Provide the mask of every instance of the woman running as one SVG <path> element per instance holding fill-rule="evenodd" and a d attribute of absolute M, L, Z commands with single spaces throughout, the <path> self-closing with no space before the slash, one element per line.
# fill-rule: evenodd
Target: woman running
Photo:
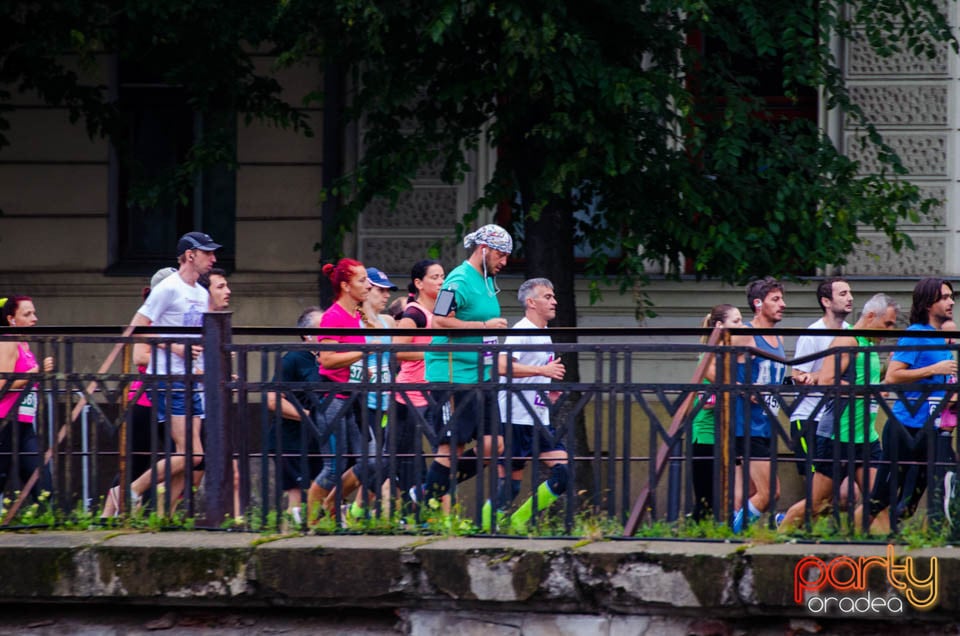
<path fill-rule="evenodd" d="M 343 498 L 348 496 L 363 482 L 369 489 L 371 485 L 362 467 L 357 466 L 344 470 L 343 456 L 360 453 L 361 435 L 350 394 L 339 390 L 327 404 L 323 416 L 328 434 L 323 434 L 322 454 L 334 456 L 328 462 L 325 457 L 323 469 L 316 477 L 308 493 L 308 512 L 310 520 L 315 518 L 320 505 L 333 516 L 338 484 Z M 319 327 L 329 329 L 362 328 L 362 306 L 370 292 L 371 287 L 363 264 L 353 259 L 343 258 L 336 265 L 328 264 L 323 267 L 323 273 L 331 280 L 335 296 L 334 303 L 323 314 Z M 319 342 L 323 344 L 356 344 L 358 349 L 350 351 L 321 350 L 319 354 L 320 376 L 328 382 L 344 383 L 362 380 L 365 367 L 363 363 L 365 338 L 361 335 L 322 335 Z"/>
<path fill-rule="evenodd" d="M 395 393 L 397 424 L 396 430 L 397 488 L 406 496 L 410 488 L 422 481 L 426 473 L 425 463 L 422 457 L 416 457 L 417 445 L 422 438 L 418 424 L 422 426 L 426 424 L 427 397 L 420 391 L 399 391 Z M 408 285 L 409 294 L 406 307 L 397 325 L 401 329 L 430 329 L 436 300 L 445 277 L 444 269 L 438 261 L 426 259 L 415 263 L 411 271 L 411 281 Z M 400 369 L 397 378 L 397 383 L 414 384 L 426 384 L 424 355 L 422 351 L 397 351 L 396 356 L 400 361 Z M 429 335 L 415 336 L 395 336 L 393 344 L 419 344 L 427 347 L 433 338 Z"/>
<path fill-rule="evenodd" d="M 0 473 L 0 489 L 7 481 L 13 461 L 16 455 L 20 482 L 25 483 L 36 469 L 41 469 L 35 493 L 52 492 L 52 479 L 48 468 L 44 465 L 40 439 L 36 431 L 35 422 L 39 400 L 35 380 L 21 379 L 11 381 L 0 378 Z M 40 372 L 40 366 L 26 341 L 0 341 L 0 373 L 36 374 Z M 27 296 L 13 296 L 0 299 L 0 320 L 9 327 L 34 327 L 38 320 L 33 300 Z M 43 371 L 49 373 L 54 369 L 54 358 L 45 357 L 42 365 Z"/>
<path fill-rule="evenodd" d="M 713 495 L 714 451 L 716 422 L 715 417 L 716 396 L 707 392 L 701 395 L 700 409 L 694 417 L 692 424 L 693 462 L 693 485 L 695 500 L 693 516 L 694 521 L 703 520 L 712 508 Z M 707 328 L 723 327 L 729 329 L 743 327 L 742 316 L 738 308 L 730 304 L 720 304 L 713 307 L 702 323 L 702 327 Z M 702 382 L 709 384 L 716 381 L 716 355 L 708 365 Z M 700 341 L 706 345 L 708 337 L 704 336 Z"/>

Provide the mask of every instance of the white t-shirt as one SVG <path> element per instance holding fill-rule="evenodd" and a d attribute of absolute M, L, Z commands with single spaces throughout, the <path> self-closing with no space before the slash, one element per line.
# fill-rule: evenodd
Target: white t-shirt
<path fill-rule="evenodd" d="M 190 285 L 184 282 L 179 273 L 169 276 L 153 289 L 138 312 L 151 320 L 152 326 L 201 326 L 203 314 L 209 309 L 209 292 L 199 284 Z M 147 373 L 166 374 L 167 351 L 159 350 L 156 356 L 156 369 L 152 369 L 153 357 Z M 171 352 L 171 374 L 185 374 L 185 367 L 183 357 Z"/>
<path fill-rule="evenodd" d="M 512 403 L 511 422 L 507 422 L 507 391 L 500 391 L 498 397 L 502 423 L 534 426 L 536 421 L 518 395 L 512 394 Z M 555 358 L 550 345 L 546 351 L 513 351 L 512 358 L 523 365 L 544 366 Z M 524 395 L 528 404 L 533 408 L 539 421 L 544 425 L 549 425 L 549 407 L 537 391 L 524 391 Z M 550 336 L 506 336 L 504 344 L 534 344 L 553 345 Z M 521 378 L 513 378 L 512 383 L 533 384 L 550 383 L 551 379 L 545 376 L 535 375 Z M 525 317 L 514 325 L 513 329 L 534 329 L 539 328 Z M 499 378 L 501 383 L 506 383 L 505 374 Z"/>
<path fill-rule="evenodd" d="M 800 357 L 821 352 L 829 348 L 835 337 L 830 335 L 822 336 L 815 336 L 805 335 L 798 338 L 794 357 Z M 791 416 L 792 420 L 800 419 L 805 420 L 809 418 L 822 398 L 823 393 L 809 393 L 797 406 Z M 819 358 L 810 362 L 794 365 L 793 369 L 807 373 L 818 372 L 822 367 L 824 358 Z M 822 318 L 810 325 L 807 329 L 826 329 L 827 327 Z M 847 329 L 851 328 L 850 323 L 844 322 L 842 328 Z M 817 421 L 824 414 L 822 409 L 817 415 Z"/>

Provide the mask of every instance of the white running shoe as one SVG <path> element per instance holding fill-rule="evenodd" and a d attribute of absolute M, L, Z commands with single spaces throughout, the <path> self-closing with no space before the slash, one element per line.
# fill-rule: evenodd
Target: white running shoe
<path fill-rule="evenodd" d="M 953 499 L 956 494 L 956 473 L 953 471 L 947 471 L 944 477 L 943 506 L 945 517 L 952 526 L 951 509 L 951 504 Z"/>

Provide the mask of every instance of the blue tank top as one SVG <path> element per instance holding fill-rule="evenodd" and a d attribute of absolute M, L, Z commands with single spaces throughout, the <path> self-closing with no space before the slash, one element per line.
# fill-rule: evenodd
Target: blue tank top
<path fill-rule="evenodd" d="M 736 436 L 744 436 L 744 411 L 748 410 L 751 437 L 771 438 L 771 426 L 767 409 L 775 416 L 779 414 L 780 404 L 776 395 L 765 393 L 758 397 L 767 405 L 751 402 L 748 397 L 738 401 L 736 412 Z M 755 356 L 750 358 L 751 378 L 746 379 L 748 361 L 737 362 L 737 380 L 738 384 L 771 385 L 781 385 L 784 379 L 786 367 L 782 363 Z M 777 337 L 778 346 L 771 346 L 763 336 L 756 335 L 754 339 L 754 347 L 763 352 L 785 358 L 785 353 L 782 338 Z M 744 403 L 749 404 L 749 409 L 744 409 Z M 752 327 L 751 323 L 746 324 Z"/>
<path fill-rule="evenodd" d="M 368 376 L 372 383 L 391 383 L 390 354 L 387 350 L 378 354 L 374 352 L 369 353 L 367 357 Z M 367 395 L 367 407 L 372 410 L 377 410 L 378 404 L 385 414 L 388 409 L 390 391 L 369 391 Z M 366 343 L 377 344 L 391 344 L 391 337 L 383 335 L 365 335 Z M 385 330 L 389 328 L 385 320 L 381 316 L 376 316 Z"/>

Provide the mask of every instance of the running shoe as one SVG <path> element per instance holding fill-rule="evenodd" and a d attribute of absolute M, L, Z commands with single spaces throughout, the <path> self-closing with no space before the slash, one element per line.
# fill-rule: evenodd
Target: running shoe
<path fill-rule="evenodd" d="M 740 534 L 744 528 L 745 514 L 745 509 L 741 508 L 735 512 L 733 520 L 733 532 L 736 534 Z M 751 513 L 747 513 L 747 517 L 746 522 L 749 524 L 755 523 L 760 517 Z"/>
<path fill-rule="evenodd" d="M 742 508 L 736 511 L 733 518 L 732 529 L 735 534 L 739 534 L 742 532 L 744 523 L 744 509 Z"/>
<path fill-rule="evenodd" d="M 493 530 L 493 506 L 491 500 L 487 500 L 481 510 L 481 531 L 485 533 L 491 533 Z M 502 533 L 507 526 L 509 519 L 505 512 L 498 509 L 496 512 L 496 517 L 497 531 Z"/>
<path fill-rule="evenodd" d="M 944 514 L 949 524 L 952 525 L 952 519 L 951 514 L 952 502 L 956 493 L 956 473 L 953 471 L 947 471 L 944 477 L 943 504 Z"/>
<path fill-rule="evenodd" d="M 423 485 L 415 485 L 408 488 L 407 494 L 413 510 L 416 510 L 424 500 L 424 489 Z"/>

